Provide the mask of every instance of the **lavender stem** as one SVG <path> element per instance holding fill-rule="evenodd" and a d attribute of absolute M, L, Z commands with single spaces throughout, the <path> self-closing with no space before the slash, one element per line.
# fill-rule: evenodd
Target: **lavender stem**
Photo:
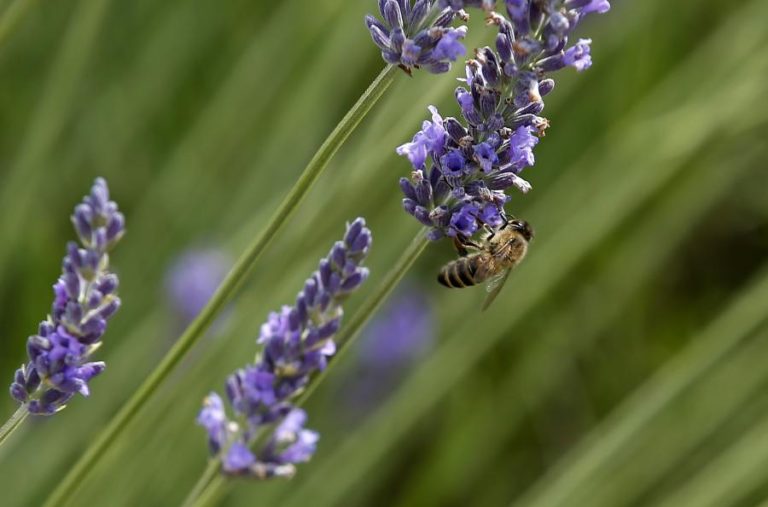
<path fill-rule="evenodd" d="M 11 417 L 0 428 L 0 447 L 10 436 L 21 424 L 29 414 L 26 405 L 21 405 Z"/>
<path fill-rule="evenodd" d="M 410 244 L 375 290 L 363 303 L 356 313 L 338 334 L 336 340 L 338 348 L 336 354 L 324 370 L 312 378 L 302 394 L 295 403 L 295 407 L 302 407 L 333 366 L 369 320 L 381 306 L 429 243 L 426 237 L 427 228 L 421 228 Z M 212 458 L 204 471 L 183 503 L 183 507 L 204 507 L 214 504 L 216 499 L 226 493 L 225 489 L 230 483 L 225 477 L 218 473 L 220 466 L 220 458 Z M 255 446 L 259 446 L 266 434 L 257 437 Z"/>
<path fill-rule="evenodd" d="M 54 507 L 66 503 L 104 455 L 110 444 L 118 438 L 195 343 L 203 336 L 218 314 L 243 283 L 263 251 L 270 243 L 280 229 L 288 220 L 326 167 L 333 156 L 394 80 L 398 68 L 388 64 L 381 72 L 337 125 L 312 158 L 295 184 L 281 203 L 265 227 L 240 257 L 207 304 L 149 376 L 120 409 L 70 469 L 45 502 L 44 507 Z"/>

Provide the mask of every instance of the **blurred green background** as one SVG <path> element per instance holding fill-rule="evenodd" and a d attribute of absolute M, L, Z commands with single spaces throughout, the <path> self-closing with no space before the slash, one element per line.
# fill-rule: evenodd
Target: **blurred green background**
<path fill-rule="evenodd" d="M 389 395 L 352 420 L 344 416 L 345 391 L 357 382 L 354 345 L 309 402 L 310 426 L 323 434 L 316 455 L 291 481 L 237 482 L 221 505 L 320 506 L 756 506 L 768 498 L 768 105 L 768 1 L 646 0 L 615 2 L 611 13 L 587 19 L 577 35 L 593 38 L 593 68 L 582 74 L 560 72 L 545 112 L 552 126 L 536 150 L 537 165 L 526 173 L 535 190 L 514 198 L 507 209 L 531 222 L 538 232 L 529 256 L 489 312 L 479 313 L 483 290 L 446 291 L 433 281 L 437 268 L 454 254 L 446 243 L 431 245 L 407 279 L 427 291 L 435 313 L 436 339 L 432 352 L 400 376 Z M 204 0 L 62 1 L 0 1 L 6 24 L 0 30 L 0 375 L 8 381 L 24 357 L 24 342 L 47 312 L 66 242 L 74 236 L 67 216 L 98 174 L 106 177 L 127 219 L 128 233 L 111 260 L 120 277 L 124 307 L 112 322 L 99 355 L 109 370 L 93 382 L 91 399 L 77 398 L 56 418 L 29 420 L 0 450 L 2 506 L 37 506 L 179 335 L 179 322 L 163 290 L 168 269 L 187 248 L 211 244 L 235 258 L 259 230 L 326 135 L 383 66 L 361 20 L 375 0 L 278 1 Z M 350 218 L 365 215 L 375 235 L 371 281 L 346 309 L 351 316 L 419 229 L 401 209 L 397 180 L 410 169 L 393 148 L 411 137 L 432 104 L 455 116 L 452 91 L 462 70 L 458 65 L 450 76 L 401 75 L 339 153 L 290 224 L 267 251 L 226 317 L 194 350 L 83 485 L 71 505 L 166 506 L 179 504 L 204 468 L 207 455 L 204 432 L 193 422 L 203 396 L 254 355 L 259 326 L 269 311 L 289 301 Z M 487 44 L 493 35 L 475 14 L 467 46 Z M 8 396 L 0 398 L 2 419 L 16 409 Z"/>

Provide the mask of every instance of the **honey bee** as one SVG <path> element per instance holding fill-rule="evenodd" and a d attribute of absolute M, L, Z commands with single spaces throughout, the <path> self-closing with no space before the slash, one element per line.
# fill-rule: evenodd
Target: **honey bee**
<path fill-rule="evenodd" d="M 506 281 L 512 269 L 523 260 L 527 252 L 528 246 L 534 235 L 533 229 L 526 221 L 514 219 L 504 223 L 498 230 L 493 231 L 478 244 L 465 239 L 454 239 L 454 244 L 461 257 L 444 265 L 440 270 L 437 278 L 439 283 L 450 288 L 463 288 L 485 282 L 488 294 L 483 304 L 482 310 L 487 309 L 496 297 Z M 470 253 L 467 247 L 476 250 Z"/>

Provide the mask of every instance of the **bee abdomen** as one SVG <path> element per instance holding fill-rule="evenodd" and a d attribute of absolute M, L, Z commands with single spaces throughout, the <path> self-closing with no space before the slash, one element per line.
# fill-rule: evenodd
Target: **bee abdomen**
<path fill-rule="evenodd" d="M 474 285 L 480 281 L 475 279 L 477 267 L 472 257 L 468 257 L 453 261 L 443 266 L 440 271 L 437 278 L 439 283 L 450 288 L 462 288 Z"/>

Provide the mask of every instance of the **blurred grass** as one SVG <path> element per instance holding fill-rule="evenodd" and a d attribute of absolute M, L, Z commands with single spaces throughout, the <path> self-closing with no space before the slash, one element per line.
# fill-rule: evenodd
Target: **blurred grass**
<path fill-rule="evenodd" d="M 722 154 L 704 163 L 698 173 L 689 175 L 664 196 L 663 201 L 646 211 L 642 224 L 615 242 L 611 259 L 590 277 L 591 288 L 580 289 L 578 296 L 569 304 L 564 304 L 558 314 L 540 328 L 540 338 L 526 346 L 525 356 L 513 362 L 509 374 L 502 378 L 499 389 L 500 398 L 488 404 L 497 407 L 493 420 L 481 412 L 467 422 L 465 430 L 474 436 L 460 439 L 438 449 L 430 459 L 430 465 L 409 483 L 409 495 L 405 495 L 403 505 L 417 505 L 426 500 L 421 485 L 434 482 L 434 490 L 442 483 L 443 495 L 448 498 L 471 485 L 492 463 L 498 452 L 497 442 L 507 438 L 519 428 L 525 415 L 532 410 L 540 410 L 543 403 L 555 395 L 558 388 L 572 377 L 574 364 L 580 355 L 589 353 L 596 340 L 619 315 L 620 310 L 632 302 L 632 297 L 647 280 L 655 276 L 686 238 L 686 227 L 698 220 L 730 189 L 731 178 L 751 167 L 755 156 L 745 156 L 743 162 L 734 166 L 730 175 L 722 171 Z M 612 305 L 588 320 L 581 318 L 596 303 L 594 292 L 610 292 Z M 463 458 L 470 451 L 476 455 L 471 469 L 467 468 Z M 581 338 L 574 343 L 568 330 L 578 327 Z M 660 235 L 669 239 L 663 242 L 656 241 Z M 506 421 L 503 425 L 496 424 L 496 420 Z M 646 247 L 652 244 L 656 247 L 649 251 Z"/>
<path fill-rule="evenodd" d="M 34 111 L 28 130 L 23 137 L 16 160 L 4 177 L 0 200 L 5 206 L 14 205 L 0 213 L 0 234 L 4 239 L 0 253 L 0 263 L 4 264 L 10 255 L 17 236 L 22 232 L 28 208 L 33 202 L 34 191 L 45 174 L 46 161 L 50 160 L 53 145 L 64 127 L 77 86 L 91 54 L 109 4 L 109 0 L 81 0 L 73 15 L 66 34 L 53 65 L 41 98 Z"/>
<path fill-rule="evenodd" d="M 596 429 L 593 437 L 584 441 L 581 455 L 575 450 L 572 462 L 563 464 L 564 473 L 543 478 L 539 488 L 535 488 L 529 498 L 524 498 L 518 505 L 557 505 L 572 502 L 581 495 L 592 504 L 601 494 L 599 487 L 615 488 L 614 482 L 607 485 L 602 481 L 607 469 L 618 476 L 622 464 L 632 461 L 632 473 L 637 474 L 639 462 L 635 457 L 645 444 L 662 445 L 654 454 L 652 473 L 663 463 L 671 447 L 659 442 L 659 436 L 670 430 L 670 424 L 664 424 L 652 434 L 653 438 L 643 439 L 642 431 L 648 429 L 653 419 L 671 408 L 671 403 L 692 384 L 703 377 L 745 339 L 753 329 L 765 320 L 763 303 L 768 297 L 768 271 L 758 276 L 752 286 L 711 324 L 681 356 L 670 362 L 654 377 L 635 393 L 600 427 Z M 685 438 L 693 440 L 696 431 L 706 435 L 717 420 L 705 412 L 699 423 L 672 443 L 678 446 L 686 446 Z M 724 417 L 732 414 L 740 400 L 732 393 L 726 400 L 720 399 L 717 407 Z M 627 488 L 637 486 L 638 480 L 628 481 L 630 486 L 621 489 L 621 497 L 626 499 Z M 742 386 L 744 396 L 754 394 Z M 615 496 L 607 505 L 617 505 Z M 745 377 L 744 370 L 740 368 L 741 377 Z M 720 391 L 713 389 L 708 395 Z"/>
<path fill-rule="evenodd" d="M 343 382 L 326 382 L 310 401 L 310 426 L 323 432 L 317 456 L 292 481 L 256 484 L 237 480 L 226 505 L 509 505 L 547 505 L 562 494 L 568 505 L 756 505 L 768 495 L 765 464 L 764 300 L 747 289 L 759 274 L 768 249 L 765 169 L 768 107 L 761 97 L 768 84 L 764 2 L 616 2 L 610 14 L 589 20 L 578 32 L 593 39 L 595 65 L 585 74 L 562 73 L 546 107 L 553 126 L 537 149 L 537 165 L 528 173 L 535 191 L 512 200 L 511 211 L 532 221 L 538 233 L 530 256 L 489 312 L 478 313 L 482 290 L 448 293 L 432 282 L 436 268 L 453 254 L 445 244 L 430 247 L 411 274 L 432 285 L 440 326 L 438 351 L 408 375 L 385 403 L 352 429 L 339 423 Z M 0 364 L 7 379 L 23 357 L 23 342 L 50 305 L 50 290 L 70 231 L 67 216 L 96 173 L 106 176 L 128 219 L 129 235 L 112 260 L 121 275 L 124 304 L 99 354 L 110 364 L 88 400 L 78 399 L 54 419 L 31 422 L 0 450 L 0 486 L 7 492 L 3 505 L 37 505 L 178 335 L 161 289 L 165 269 L 184 248 L 202 242 L 218 244 L 236 256 L 258 231 L 323 138 L 382 66 L 361 22 L 372 2 L 217 2 L 209 0 L 122 3 L 84 0 L 67 5 L 36 1 L 0 47 L 0 145 L 2 193 L 0 303 L 3 334 Z M 200 344 L 125 438 L 118 440 L 71 505 L 174 505 L 181 500 L 206 465 L 203 431 L 192 423 L 202 397 L 255 353 L 254 339 L 267 312 L 290 300 L 349 218 L 365 215 L 375 234 L 370 284 L 346 309 L 349 319 L 415 234 L 418 226 L 400 211 L 397 179 L 409 169 L 393 148 L 411 137 L 431 102 L 453 115 L 451 76 L 401 78 L 339 154 L 288 228 L 265 254 L 227 323 Z M 718 321 L 741 304 L 753 307 L 752 316 Z M 474 19 L 471 46 L 490 34 Z M 687 371 L 685 390 L 668 378 Z M 0 413 L 10 415 L 14 406 L 4 398 Z M 330 376 L 342 378 L 342 364 Z"/>
<path fill-rule="evenodd" d="M 460 372 L 469 366 L 471 358 L 479 357 L 495 338 L 481 323 L 472 322 L 470 326 L 461 327 L 450 344 L 455 346 L 441 350 L 418 370 L 402 389 L 403 396 L 397 399 L 398 405 L 383 407 L 378 417 L 371 417 L 371 426 L 357 438 L 347 437 L 344 447 L 333 455 L 332 462 L 324 466 L 323 470 L 337 470 L 343 466 L 349 467 L 349 472 L 342 474 L 316 474 L 306 480 L 307 486 L 296 493 L 289 505 L 299 505 L 312 499 L 313 505 L 334 505 L 340 503 L 342 495 L 349 502 L 348 487 L 371 470 L 377 453 L 391 452 L 396 447 L 395 440 L 408 429 L 418 416 L 436 402 L 437 396 L 460 378 Z M 648 155 L 641 165 L 624 162 L 621 174 L 613 170 L 613 182 L 607 172 L 596 179 L 611 192 L 594 196 L 591 201 L 571 212 L 567 222 L 560 226 L 561 235 L 549 234 L 556 246 L 542 246 L 543 238 L 537 242 L 536 255 L 522 267 L 516 279 L 519 285 L 528 288 L 523 300 L 518 296 L 517 307 L 505 310 L 507 323 L 521 316 L 536 300 L 546 294 L 548 280 L 553 287 L 557 276 L 578 260 L 578 254 L 598 240 L 584 236 L 589 233 L 600 234 L 598 224 L 618 223 L 630 209 L 629 203 L 642 201 L 642 190 L 654 184 L 659 189 L 665 176 L 662 168 L 671 171 L 685 167 L 668 163 L 653 172 L 646 170 Z M 600 150 L 599 156 L 609 160 L 594 164 L 607 170 L 617 166 L 620 160 L 637 160 L 632 152 L 643 146 L 656 145 L 653 155 L 662 162 L 675 159 L 681 153 L 693 151 L 706 136 L 712 125 L 704 122 L 680 127 L 673 123 L 689 118 L 672 110 L 664 118 L 656 121 L 664 125 L 650 125 L 640 117 L 621 122 L 632 126 L 622 131 L 622 139 L 610 138 L 609 150 Z M 562 204 L 570 197 L 556 193 L 562 187 L 571 196 L 577 192 L 577 184 L 588 191 L 597 187 L 584 182 L 583 171 L 571 170 L 561 180 L 563 185 L 549 190 L 538 198 L 542 209 L 553 208 L 556 202 Z M 688 137 L 679 136 L 665 139 L 670 146 L 661 146 L 655 136 L 664 131 L 685 132 Z M 664 105 L 664 92 L 650 98 L 645 104 Z M 694 81 L 696 77 L 686 68 L 669 81 L 677 81 L 682 74 Z M 733 114 L 741 114 L 742 106 L 731 102 Z M 496 326 L 499 319 L 486 318 L 488 326 Z M 708 90 L 700 92 L 706 102 L 712 98 Z M 680 109 L 696 110 L 696 106 L 689 102 Z M 585 231 L 578 224 L 591 224 L 591 231 Z M 529 278 L 523 278 L 534 270 L 534 265 L 540 269 Z M 748 103 L 754 95 L 739 95 Z M 712 41 L 712 45 L 701 52 L 709 51 L 720 41 Z M 543 220 L 534 220 L 541 232 Z M 526 217 L 538 216 L 533 209 Z M 641 106 L 642 115 L 646 114 L 647 106 Z M 580 181 L 566 181 L 572 175 Z M 714 73 L 716 69 L 709 67 L 706 71 Z M 729 83 L 721 82 L 726 90 Z M 474 335 L 471 341 L 464 337 Z M 455 311 L 450 314 L 466 315 Z M 756 86 L 753 93 L 760 93 Z"/>

